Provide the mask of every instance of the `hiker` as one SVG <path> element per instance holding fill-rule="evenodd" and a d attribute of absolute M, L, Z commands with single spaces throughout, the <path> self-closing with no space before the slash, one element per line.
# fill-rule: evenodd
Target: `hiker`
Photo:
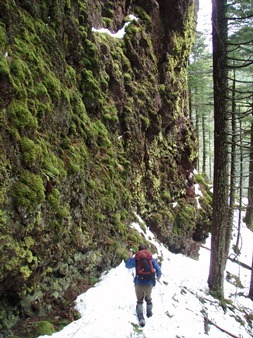
<path fill-rule="evenodd" d="M 156 283 L 155 275 L 159 281 L 161 274 L 161 269 L 159 265 L 156 260 L 152 258 L 152 254 L 147 250 L 146 244 L 141 244 L 138 249 L 140 250 L 133 257 L 133 253 L 130 249 L 129 253 L 129 257 L 125 263 L 126 268 L 130 269 L 136 267 L 136 275 L 134 279 L 135 291 L 137 299 L 136 312 L 141 325 L 144 326 L 145 324 L 143 313 L 143 302 L 145 298 L 147 305 L 147 317 L 152 317 L 152 300 L 151 295 L 153 287 Z M 141 265 L 146 265 L 145 260 L 151 265 L 147 267 Z"/>

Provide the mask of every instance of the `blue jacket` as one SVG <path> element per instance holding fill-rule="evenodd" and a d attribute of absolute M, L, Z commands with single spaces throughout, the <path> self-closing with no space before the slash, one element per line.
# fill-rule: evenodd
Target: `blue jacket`
<path fill-rule="evenodd" d="M 157 280 L 141 280 L 136 276 L 135 275 L 134 282 L 136 284 L 142 284 L 149 285 L 153 284 L 155 287 L 156 281 Z M 128 258 L 125 263 L 126 268 L 130 269 L 135 268 L 136 268 L 136 261 L 135 257 L 131 258 Z M 159 279 L 161 276 L 161 269 L 157 262 L 154 258 L 152 258 L 152 262 L 155 270 L 156 270 L 156 277 Z"/>

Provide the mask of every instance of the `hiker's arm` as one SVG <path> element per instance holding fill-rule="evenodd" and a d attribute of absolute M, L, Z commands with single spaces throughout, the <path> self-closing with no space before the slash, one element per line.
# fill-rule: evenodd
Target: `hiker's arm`
<path fill-rule="evenodd" d="M 133 253 L 130 249 L 129 254 L 129 258 L 126 260 L 125 264 L 126 268 L 130 269 L 136 267 L 136 261 L 134 257 L 133 258 Z"/>
<path fill-rule="evenodd" d="M 155 259 L 152 259 L 152 262 L 154 267 L 156 271 L 156 275 L 159 280 L 161 276 L 161 269 L 159 265 Z"/>

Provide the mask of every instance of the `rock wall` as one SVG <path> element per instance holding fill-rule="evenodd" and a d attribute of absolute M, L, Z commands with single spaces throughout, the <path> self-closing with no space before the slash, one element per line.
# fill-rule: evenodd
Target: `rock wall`
<path fill-rule="evenodd" d="M 8 330 L 21 318 L 44 315 L 66 303 L 66 292 L 70 290 L 77 294 L 94 283 L 102 271 L 116 265 L 125 257 L 128 245 L 136 248 L 142 240 L 129 226 L 138 213 L 172 251 L 189 253 L 189 242 L 194 238 L 200 241 L 206 236 L 206 228 L 202 231 L 203 224 L 208 224 L 209 215 L 207 202 L 204 212 L 198 209 L 194 193 L 194 168 L 197 156 L 197 144 L 194 130 L 189 117 L 187 62 L 194 37 L 194 29 L 197 4 L 192 0 L 124 0 L 112 1 L 86 0 L 80 1 L 56 0 L 2 0 L 0 4 L 0 88 L 0 241 L 2 249 L 0 255 L 0 330 Z M 116 38 L 104 33 L 95 32 L 92 28 L 108 28 L 112 33 L 119 30 L 129 21 L 124 37 Z"/>

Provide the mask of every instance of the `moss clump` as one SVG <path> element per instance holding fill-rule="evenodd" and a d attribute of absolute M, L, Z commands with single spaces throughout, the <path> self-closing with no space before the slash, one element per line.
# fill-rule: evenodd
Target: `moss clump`
<path fill-rule="evenodd" d="M 13 186 L 12 198 L 15 207 L 27 207 L 29 211 L 35 210 L 39 204 L 43 203 L 45 199 L 44 187 L 42 179 L 39 175 L 34 174 L 27 170 L 23 170 L 20 175 L 19 179 Z"/>
<path fill-rule="evenodd" d="M 51 191 L 53 192 L 48 195 L 47 200 L 49 202 L 50 206 L 59 219 L 62 219 L 68 216 L 69 214 L 69 209 L 67 205 L 62 204 L 60 191 L 56 189 L 54 189 Z M 60 229 L 61 227 L 61 225 L 56 221 L 58 220 L 54 220 L 53 224 L 56 229 Z"/>
<path fill-rule="evenodd" d="M 0 24 L 0 47 L 1 49 L 5 47 L 6 43 L 6 34 L 4 25 L 1 22 Z"/>
<path fill-rule="evenodd" d="M 36 145 L 33 140 L 32 140 L 27 137 L 23 137 L 20 141 L 21 156 L 24 166 L 30 168 L 36 165 L 38 165 L 38 161 L 41 155 L 41 150 L 39 146 L 40 145 Z"/>
<path fill-rule="evenodd" d="M 44 81 L 44 85 L 47 89 L 47 91 L 52 99 L 58 99 L 60 95 L 61 91 L 61 83 L 59 79 L 52 73 L 49 73 L 45 80 Z"/>
<path fill-rule="evenodd" d="M 103 27 L 108 28 L 110 28 L 113 22 L 113 20 L 109 18 L 103 18 L 102 23 L 103 23 Z"/>
<path fill-rule="evenodd" d="M 37 129 L 37 121 L 35 117 L 34 119 L 32 112 L 28 109 L 27 102 L 23 100 L 13 100 L 9 107 L 7 111 L 7 115 L 10 121 L 10 125 L 15 128 L 17 128 L 21 133 L 26 127 L 29 128 Z"/>
<path fill-rule="evenodd" d="M 21 60 L 17 59 L 12 62 L 10 66 L 11 75 L 17 78 L 24 84 L 28 86 L 33 86 L 33 84 L 32 75 L 30 70 L 28 64 Z"/>
<path fill-rule="evenodd" d="M 47 321 L 43 321 L 39 323 L 38 323 L 36 327 L 36 334 L 37 336 L 50 335 L 54 333 L 55 333 L 55 329 L 53 325 L 49 322 Z"/>
<path fill-rule="evenodd" d="M 95 76 L 91 70 L 84 69 L 81 74 L 82 78 L 82 89 L 86 106 L 90 106 L 92 102 L 94 103 L 99 101 L 101 98 L 101 93 L 97 80 Z"/>
<path fill-rule="evenodd" d="M 187 232 L 192 231 L 194 230 L 195 226 L 196 211 L 195 207 L 188 204 L 185 200 L 181 200 L 178 205 L 174 208 L 175 218 L 175 228 L 172 230 L 175 231 L 179 236 L 179 234 L 183 236 L 184 237 L 186 237 Z"/>
<path fill-rule="evenodd" d="M 169 201 L 171 201 L 171 196 L 169 191 L 167 190 L 163 190 L 161 194 L 162 199 Z"/>
<path fill-rule="evenodd" d="M 64 163 L 51 149 L 48 149 L 47 145 L 45 141 L 45 140 L 40 139 L 40 145 L 42 149 L 42 153 L 41 164 L 42 167 L 44 172 L 48 174 L 48 176 L 51 176 L 55 178 L 63 178 L 66 176 L 66 172 L 65 168 Z"/>
<path fill-rule="evenodd" d="M 204 187 L 204 188 L 208 189 L 208 184 L 206 180 L 207 179 L 205 174 L 195 174 L 194 177 L 194 183 L 198 183 Z"/>
<path fill-rule="evenodd" d="M 7 60 L 0 52 L 0 79 L 6 77 L 8 77 L 10 73 L 9 70 L 9 68 Z"/>

